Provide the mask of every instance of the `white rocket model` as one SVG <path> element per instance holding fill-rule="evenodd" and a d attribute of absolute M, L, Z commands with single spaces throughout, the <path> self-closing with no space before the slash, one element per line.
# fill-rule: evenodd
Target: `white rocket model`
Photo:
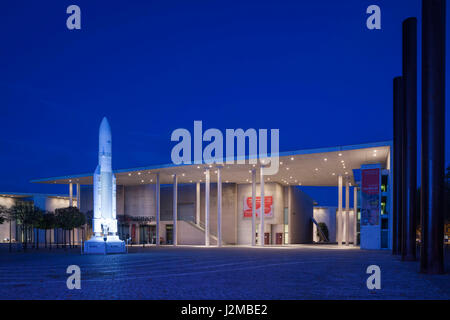
<path fill-rule="evenodd" d="M 108 253 L 117 253 L 125 251 L 124 242 L 120 240 L 117 234 L 116 203 L 116 178 L 112 171 L 112 142 L 111 129 L 108 121 L 105 116 L 101 123 L 99 131 L 99 159 L 97 167 L 93 176 L 93 198 L 94 214 L 92 223 L 94 236 L 90 240 L 85 243 L 85 253 L 104 253 L 98 250 L 104 249 Z"/>
<path fill-rule="evenodd" d="M 93 197 L 94 203 L 93 231 L 95 236 L 108 235 L 115 236 L 117 232 L 116 207 L 116 178 L 112 171 L 112 144 L 111 129 L 108 121 L 105 116 L 101 123 L 99 131 L 99 161 L 93 177 L 93 185 L 94 193 Z"/>

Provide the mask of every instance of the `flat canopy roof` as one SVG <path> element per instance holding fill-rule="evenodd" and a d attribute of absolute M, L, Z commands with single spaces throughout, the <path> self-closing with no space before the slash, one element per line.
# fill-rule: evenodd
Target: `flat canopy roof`
<path fill-rule="evenodd" d="M 373 164 L 380 164 L 384 168 L 389 167 L 388 161 L 392 143 L 391 141 L 325 148 L 291 151 L 293 152 L 281 152 L 279 158 L 280 164 L 278 174 L 266 176 L 265 182 L 277 182 L 283 185 L 321 186 L 337 186 L 339 174 L 351 178 L 351 183 L 354 184 L 353 169 L 359 169 L 362 165 Z M 205 168 L 211 168 L 211 182 L 217 182 L 215 171 L 216 165 L 198 164 L 183 165 L 167 164 L 116 170 L 117 185 L 129 185 L 152 184 L 156 183 L 156 173 L 160 173 L 160 184 L 169 184 L 173 182 L 173 174 L 177 174 L 179 183 L 205 182 Z M 251 169 L 260 166 L 249 164 L 247 160 L 245 164 L 222 164 L 222 183 L 251 183 Z M 93 173 L 40 179 L 30 181 L 34 183 L 61 184 L 77 183 L 85 185 L 93 184 Z M 259 173 L 256 180 L 259 181 Z"/>
<path fill-rule="evenodd" d="M 24 198 L 43 197 L 56 198 L 69 199 L 69 195 L 57 194 L 51 194 L 31 193 L 24 193 L 6 192 L 0 192 L 0 197 L 19 198 Z"/>

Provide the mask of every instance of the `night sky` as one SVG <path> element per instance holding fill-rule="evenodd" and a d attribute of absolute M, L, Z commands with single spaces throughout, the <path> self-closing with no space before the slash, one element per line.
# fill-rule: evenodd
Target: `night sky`
<path fill-rule="evenodd" d="M 103 115 L 109 118 L 113 135 L 113 169 L 170 163 L 171 132 L 178 127 L 193 130 L 193 120 L 202 120 L 204 129 L 249 128 L 280 129 L 280 150 L 284 151 L 392 140 L 392 79 L 401 73 L 401 21 L 410 16 L 417 16 L 420 46 L 420 0 L 272 1 L 193 1 L 98 1 L 53 1 L 2 1 L 0 8 L 1 49 L 0 54 L 0 103 L 2 120 L 0 126 L 0 192 L 35 192 L 68 193 L 67 186 L 30 184 L 29 180 L 64 175 L 93 172 L 97 164 L 98 128 Z M 82 15 L 82 30 L 69 31 L 66 27 L 66 7 L 72 4 L 80 5 Z M 381 6 L 382 30 L 366 29 L 366 9 L 371 3 Z M 322 204 L 337 204 L 337 188 L 319 191 L 307 188 L 308 193 Z M 420 50 L 419 46 L 418 120 L 420 137 Z M 449 91 L 450 81 L 447 80 L 447 99 L 446 124 L 450 122 Z M 450 160 L 450 134 L 446 131 L 446 160 Z M 450 63 L 450 55 L 447 49 L 447 73 Z"/>

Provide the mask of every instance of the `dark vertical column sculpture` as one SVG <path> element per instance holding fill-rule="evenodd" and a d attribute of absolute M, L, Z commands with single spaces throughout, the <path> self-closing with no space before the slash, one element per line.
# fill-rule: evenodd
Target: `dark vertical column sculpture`
<path fill-rule="evenodd" d="M 403 117 L 404 113 L 403 106 L 403 86 L 401 77 L 395 77 L 393 83 L 393 122 L 394 126 L 393 129 L 394 139 L 393 161 L 393 178 L 394 182 L 393 203 L 394 210 L 393 215 L 393 238 L 392 253 L 397 255 L 401 253 L 402 223 L 402 162 L 403 122 L 404 124 Z"/>
<path fill-rule="evenodd" d="M 445 164 L 445 40 L 446 0 L 423 0 L 422 5 L 422 14 L 423 18 L 422 27 L 422 123 L 421 176 L 421 209 L 422 241 L 420 263 L 420 271 L 425 273 L 434 274 L 444 273 L 443 251 L 444 227 L 444 186 Z"/>
<path fill-rule="evenodd" d="M 403 76 L 404 92 L 405 114 L 405 162 L 405 186 L 404 190 L 406 199 L 404 203 L 403 220 L 403 225 L 404 241 L 402 245 L 402 260 L 409 261 L 414 261 L 416 258 L 416 212 L 417 160 L 417 19 L 412 17 L 407 19 L 403 23 Z"/>

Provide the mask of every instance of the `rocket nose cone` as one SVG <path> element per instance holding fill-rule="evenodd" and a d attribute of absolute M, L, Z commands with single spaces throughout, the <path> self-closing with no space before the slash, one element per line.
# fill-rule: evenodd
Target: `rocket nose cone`
<path fill-rule="evenodd" d="M 102 120 L 100 127 L 100 133 L 105 133 L 109 132 L 110 134 L 111 130 L 110 125 L 106 117 L 105 116 Z"/>
<path fill-rule="evenodd" d="M 102 153 L 111 153 L 111 143 L 112 145 L 111 129 L 108 121 L 106 117 L 104 117 L 101 123 L 99 131 L 99 151 Z"/>

